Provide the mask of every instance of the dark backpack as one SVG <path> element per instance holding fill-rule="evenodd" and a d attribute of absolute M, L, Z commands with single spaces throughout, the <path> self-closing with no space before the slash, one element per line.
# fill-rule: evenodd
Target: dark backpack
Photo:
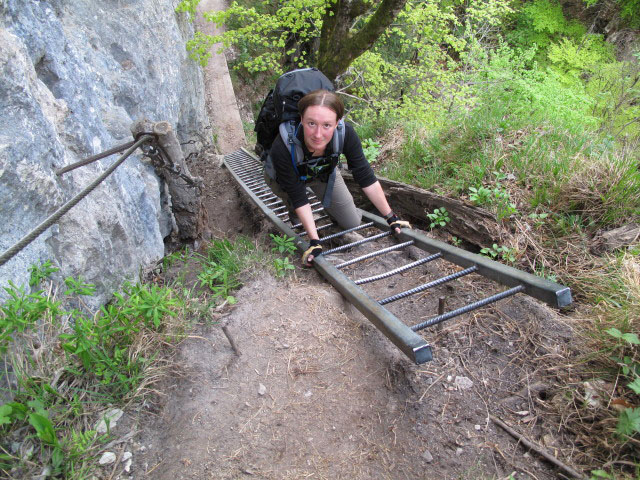
<path fill-rule="evenodd" d="M 344 145 L 344 122 L 340 120 L 332 139 L 333 152 L 328 161 L 324 161 L 325 168 L 320 168 L 318 159 L 312 164 L 305 162 L 301 144 L 295 134 L 300 121 L 300 116 L 297 105 L 300 99 L 305 95 L 320 88 L 335 92 L 332 82 L 316 68 L 307 68 L 291 71 L 281 76 L 278 80 L 274 89 L 270 91 L 264 101 L 257 118 L 254 130 L 257 135 L 256 152 L 260 154 L 268 174 L 275 179 L 275 173 L 269 157 L 269 151 L 276 137 L 279 133 L 291 152 L 292 167 L 304 182 L 322 173 L 332 172 L 337 164 Z M 298 170 L 306 170 L 305 174 L 301 176 Z M 302 165 L 307 168 L 301 169 Z"/>

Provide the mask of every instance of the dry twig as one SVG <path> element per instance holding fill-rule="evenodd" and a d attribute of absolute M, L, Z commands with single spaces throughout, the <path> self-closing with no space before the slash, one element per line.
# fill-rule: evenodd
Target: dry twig
<path fill-rule="evenodd" d="M 530 449 L 534 451 L 575 478 L 586 479 L 585 476 L 568 465 L 562 462 L 541 447 L 535 444 L 514 430 L 506 424 L 492 415 L 490 415 L 491 420 L 520 442 Z"/>

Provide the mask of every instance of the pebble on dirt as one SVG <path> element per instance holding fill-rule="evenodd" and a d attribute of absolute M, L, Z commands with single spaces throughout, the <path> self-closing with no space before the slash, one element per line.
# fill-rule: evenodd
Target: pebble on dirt
<path fill-rule="evenodd" d="M 457 387 L 460 390 L 464 390 L 469 389 L 473 387 L 473 381 L 467 377 L 461 376 L 456 376 L 454 382 L 454 383 Z"/>
<path fill-rule="evenodd" d="M 108 465 L 115 462 L 116 461 L 116 457 L 115 453 L 111 452 L 105 452 L 101 457 L 99 460 L 99 464 L 102 465 Z"/>
<path fill-rule="evenodd" d="M 433 461 L 433 457 L 430 451 L 429 450 L 425 450 L 422 455 L 423 459 L 428 463 L 430 463 Z"/>
<path fill-rule="evenodd" d="M 258 394 L 261 396 L 265 395 L 267 389 L 266 388 L 261 382 L 259 385 L 258 392 Z"/>

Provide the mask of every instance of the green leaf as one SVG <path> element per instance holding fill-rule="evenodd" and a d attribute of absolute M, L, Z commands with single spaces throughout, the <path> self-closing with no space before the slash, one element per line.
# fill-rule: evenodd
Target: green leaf
<path fill-rule="evenodd" d="M 610 475 L 610 474 L 603 470 L 592 470 L 591 473 L 592 478 L 598 478 L 611 479 L 615 478 Z"/>
<path fill-rule="evenodd" d="M 621 338 L 622 336 L 622 332 L 616 328 L 610 328 L 604 331 L 615 338 Z"/>
<path fill-rule="evenodd" d="M 630 436 L 637 432 L 640 432 L 640 408 L 626 408 L 620 415 L 616 429 L 617 432 L 622 435 L 626 435 Z"/>
<path fill-rule="evenodd" d="M 29 407 L 38 414 L 45 417 L 45 418 L 48 417 L 48 412 L 45 410 L 43 402 L 41 400 L 35 399 L 37 400 L 32 400 L 28 402 L 27 403 L 28 408 Z"/>
<path fill-rule="evenodd" d="M 640 395 L 640 377 L 636 377 L 634 381 L 628 384 L 628 387 L 634 391 L 635 393 Z"/>
<path fill-rule="evenodd" d="M 46 417 L 37 413 L 30 413 L 29 416 L 29 422 L 35 429 L 39 438 L 45 443 L 51 445 L 57 445 L 58 441 L 52 422 Z"/>
<path fill-rule="evenodd" d="M 54 468 L 57 468 L 61 466 L 64 460 L 64 454 L 61 449 L 59 446 L 55 447 L 52 453 L 52 457 L 51 457 Z"/>
<path fill-rule="evenodd" d="M 10 416 L 13 410 L 13 408 L 9 405 L 5 404 L 5 405 L 0 406 L 0 425 L 7 424 L 11 423 L 11 419 Z"/>
<path fill-rule="evenodd" d="M 624 333 L 621 338 L 626 341 L 630 344 L 635 345 L 640 345 L 640 339 L 637 334 L 633 333 Z"/>

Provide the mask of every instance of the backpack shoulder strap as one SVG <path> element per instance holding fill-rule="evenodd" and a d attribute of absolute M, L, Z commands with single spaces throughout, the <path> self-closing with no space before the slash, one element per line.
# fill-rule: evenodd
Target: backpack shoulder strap
<path fill-rule="evenodd" d="M 332 139 L 332 145 L 334 154 L 340 155 L 342 152 L 344 147 L 345 133 L 345 125 L 342 119 L 338 121 L 338 123 Z"/>
<path fill-rule="evenodd" d="M 301 143 L 297 137 L 298 125 L 293 121 L 288 121 L 286 122 L 282 122 L 279 127 L 279 132 L 283 141 L 290 151 L 292 165 L 297 176 L 303 181 L 307 180 L 307 176 L 300 176 L 298 166 L 304 158 L 304 154 Z"/>

